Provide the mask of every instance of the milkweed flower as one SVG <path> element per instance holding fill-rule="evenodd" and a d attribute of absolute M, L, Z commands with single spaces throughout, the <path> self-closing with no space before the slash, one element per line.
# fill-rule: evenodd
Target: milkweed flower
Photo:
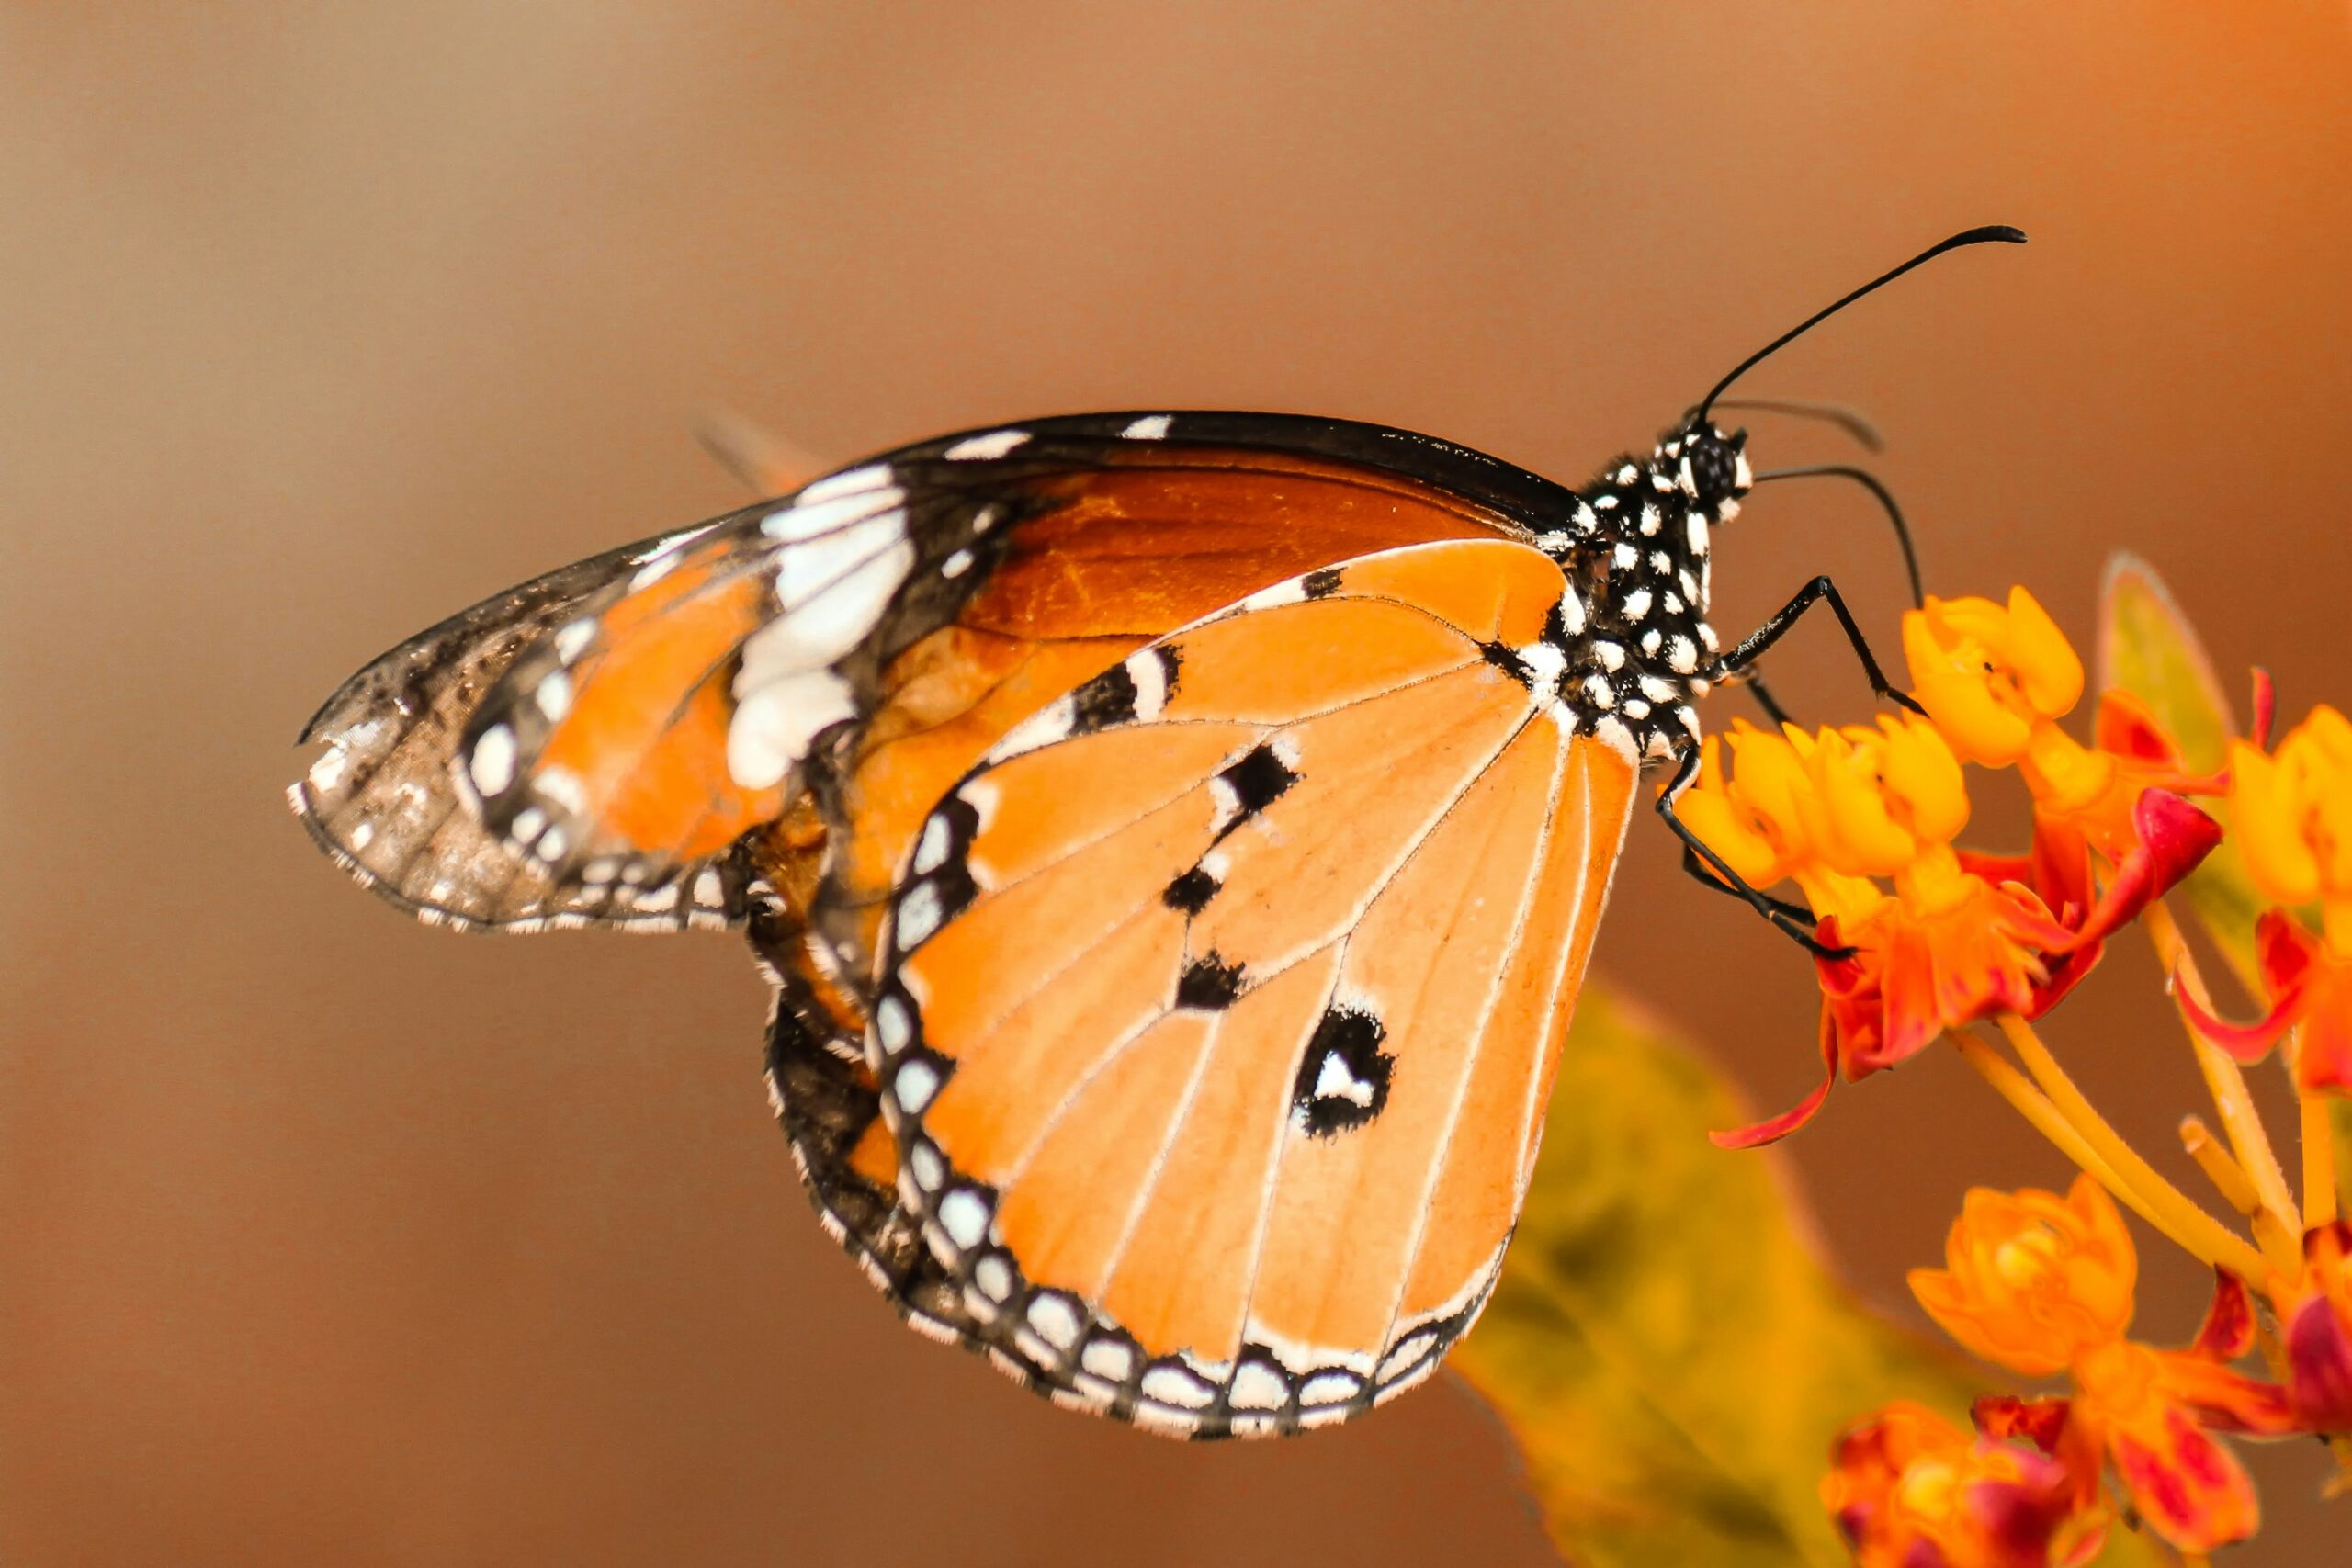
<path fill-rule="evenodd" d="M 1895 1401 L 1848 1430 L 1837 1441 L 1831 1469 L 1819 1488 L 1823 1502 L 1864 1568 L 2046 1568 L 2049 1563 L 2084 1562 L 2101 1540 L 2096 1498 L 2085 1498 L 2062 1463 L 2025 1445 L 1969 1435 L 1923 1405 Z"/>
<path fill-rule="evenodd" d="M 2028 1376 L 2047 1376 L 2063 1371 L 2087 1349 L 2121 1338 L 2132 1320 L 2137 1273 L 2136 1250 L 2115 1206 L 2098 1184 L 2084 1176 L 2064 1198 L 2039 1190 L 2003 1192 L 1979 1187 L 1969 1191 L 1947 1237 L 1945 1269 L 1912 1269 L 1906 1280 L 1924 1309 L 1949 1333 L 1975 1354 Z"/>
<path fill-rule="evenodd" d="M 1930 1316 L 1972 1351 L 2026 1376 L 2067 1372 L 2075 1387 L 2069 1398 L 2034 1401 L 1998 1399 L 1980 1403 L 1978 1423 L 1993 1436 L 2031 1435 L 2052 1455 L 2100 1456 L 2153 1528 L 2180 1551 L 2204 1551 L 2254 1534 L 2260 1516 L 2252 1483 L 2215 1432 L 2278 1437 L 2301 1428 L 2284 1388 L 2234 1372 L 2228 1364 L 2252 1348 L 2255 1315 L 2244 1284 L 2222 1272 L 2204 1327 L 2188 1350 L 2162 1350 L 2126 1338 L 2133 1307 L 2137 1254 L 2113 1201 L 2086 1175 L 2062 1199 L 2050 1192 L 1972 1190 L 1947 1240 L 1947 1269 L 1914 1270 L 1911 1288 Z"/>
<path fill-rule="evenodd" d="M 2295 1416 L 2307 1429 L 2328 1434 L 2352 1434 L 2352 1224 L 2339 1221 L 2312 1229 L 2305 1235 L 2303 1265 L 2298 1279 L 2275 1280 L 2273 1290 L 2289 1370 L 2288 1399 Z"/>
<path fill-rule="evenodd" d="M 1679 803 L 1684 822 L 1752 886 L 1794 880 L 1818 919 L 1821 1022 L 1822 1081 L 1797 1107 L 1748 1127 L 1715 1134 L 1722 1146 L 1750 1147 L 1787 1135 L 1815 1115 L 1838 1076 L 1854 1081 L 1915 1055 L 1948 1029 L 2004 1011 L 2039 1017 L 2089 969 L 2104 938 L 2192 867 L 2220 836 L 2203 814 L 2161 791 L 2143 794 L 2131 851 L 2103 896 L 2096 893 L 2086 840 L 2058 833 L 2032 857 L 2013 863 L 1967 855 L 1953 846 L 1971 812 L 1960 757 L 1937 723 L 1910 715 L 1883 716 L 1875 725 L 1770 734 L 1736 722 L 1728 738 L 1729 769 L 1711 741 L 1697 782 Z"/>
<path fill-rule="evenodd" d="M 2142 846 L 2135 813 L 2142 795 L 2152 787 L 2177 795 L 2218 794 L 2218 781 L 2190 773 L 2177 745 L 2143 701 L 2119 690 L 2101 694 L 2090 746 L 2078 743 L 2058 722 L 2079 704 L 2086 682 L 2081 659 L 2039 602 L 2020 585 L 2002 606 L 1984 598 L 1929 599 L 1905 617 L 1902 637 L 1917 699 L 1961 758 L 1987 767 L 2016 765 L 2034 797 L 2038 830 L 2054 827 L 2081 836 L 2108 861 L 2121 863 Z"/>
<path fill-rule="evenodd" d="M 2256 923 L 2256 956 L 2271 1005 L 2267 1014 L 2250 1025 L 2231 1025 L 2205 1012 L 2184 993 L 2184 1004 L 2199 1031 L 2245 1062 L 2257 1060 L 2291 1029 L 2301 1029 L 2294 1069 L 2301 1089 L 2337 1094 L 2352 1092 L 2352 721 L 2324 704 L 2282 739 L 2272 755 L 2246 740 L 2232 743 L 2230 785 L 2233 829 L 2256 886 L 2275 905 Z M 2317 903 L 2322 929 L 2313 933 L 2292 910 Z"/>

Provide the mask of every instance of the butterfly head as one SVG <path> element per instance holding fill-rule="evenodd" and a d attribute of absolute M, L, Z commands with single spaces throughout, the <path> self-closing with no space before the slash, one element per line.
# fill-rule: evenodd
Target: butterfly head
<path fill-rule="evenodd" d="M 1662 440 L 1652 463 L 1674 484 L 1686 504 L 1710 523 L 1721 523 L 1734 517 L 1755 479 L 1744 450 L 1747 437 L 1745 428 L 1727 433 L 1695 412 Z"/>

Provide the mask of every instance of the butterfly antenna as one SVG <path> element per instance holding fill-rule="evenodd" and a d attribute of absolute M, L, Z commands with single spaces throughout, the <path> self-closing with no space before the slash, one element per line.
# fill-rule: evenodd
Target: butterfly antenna
<path fill-rule="evenodd" d="M 1718 398 L 1712 406 L 1716 409 L 1728 410 L 1736 409 L 1780 413 L 1792 417 L 1815 420 L 1837 426 L 1871 454 L 1883 452 L 1885 445 L 1876 426 L 1858 411 L 1845 405 L 1817 400 L 1755 398 Z"/>
<path fill-rule="evenodd" d="M 2021 230 L 2004 224 L 1972 229 L 1953 235 L 1833 302 L 1746 358 L 1718 382 L 1698 406 L 1693 419 L 1703 420 L 1717 400 L 1736 381 L 1749 369 L 1835 313 L 1949 251 L 1985 243 L 2023 243 L 2027 237 Z"/>

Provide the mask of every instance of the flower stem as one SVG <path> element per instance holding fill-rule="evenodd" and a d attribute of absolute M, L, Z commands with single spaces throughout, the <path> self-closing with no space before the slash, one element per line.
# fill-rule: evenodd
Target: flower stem
<path fill-rule="evenodd" d="M 2337 1218 L 2339 1201 L 2334 1134 L 2328 1097 L 2304 1090 L 2299 1094 L 2303 1183 L 2303 1223 L 2307 1229 L 2330 1224 Z"/>
<path fill-rule="evenodd" d="M 2054 1110 L 2082 1140 L 2140 1199 L 2142 1204 L 2162 1217 L 2150 1220 L 2162 1232 L 2207 1263 L 2229 1268 L 2245 1279 L 2256 1281 L 2267 1277 L 2264 1255 L 2208 1213 L 2154 1168 L 2094 1109 L 2027 1021 L 2014 1014 L 2003 1014 L 1996 1022 Z"/>
<path fill-rule="evenodd" d="M 1973 1070 L 2064 1155 L 2158 1232 L 2200 1259 L 2239 1271 L 2262 1264 L 2259 1254 L 2157 1178 L 2157 1184 L 2170 1192 L 2172 1203 L 2152 1199 L 2138 1184 L 2126 1179 L 2047 1095 L 1991 1046 L 1971 1035 L 1956 1032 L 1947 1035 Z M 2194 1217 L 2188 1227 L 2179 1223 L 2181 1210 Z"/>
<path fill-rule="evenodd" d="M 2203 1036 L 2184 1013 L 2183 1021 L 2236 1160 L 2274 1217 L 2290 1233 L 2299 1233 L 2301 1225 L 2285 1177 L 2237 1063 Z M 2211 1012 L 2210 997 L 2194 959 L 2166 905 L 2161 899 L 2148 905 L 2142 918 L 2161 961 L 2198 1005 Z"/>
<path fill-rule="evenodd" d="M 2184 1117 L 2179 1128 L 2183 1147 L 2199 1166 L 2226 1201 L 2243 1216 L 2249 1218 L 2262 1209 L 2261 1201 L 2243 1170 L 2215 1137 L 2201 1118 L 2192 1114 Z"/>

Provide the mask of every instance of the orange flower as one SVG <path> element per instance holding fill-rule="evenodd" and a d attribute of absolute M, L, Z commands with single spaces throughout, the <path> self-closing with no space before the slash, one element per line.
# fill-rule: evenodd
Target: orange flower
<path fill-rule="evenodd" d="M 1818 798 L 1809 762 L 1817 742 L 1793 727 L 1774 734 L 1736 719 L 1724 738 L 1708 737 L 1702 744 L 1702 764 L 1698 780 L 1676 807 L 1685 824 L 1751 886 L 1767 887 L 1784 880 L 1794 881 L 1815 913 L 1865 913 L 1886 897 L 1866 875 L 1831 863 L 1832 828 Z M 1725 748 L 1731 754 L 1731 768 L 1722 765 Z"/>
<path fill-rule="evenodd" d="M 2241 1375 L 2227 1365 L 2252 1348 L 2255 1314 L 2245 1287 L 2232 1275 L 2220 1273 L 2213 1304 L 2194 1346 L 2184 1351 L 2158 1350 L 2125 1338 L 2132 1312 L 2137 1255 L 2120 1213 L 2098 1184 L 2084 1175 L 2063 1200 L 2047 1191 L 1971 1190 L 1947 1240 L 1948 1269 L 1912 1271 L 1913 1292 L 1939 1324 L 1973 1352 L 2027 1376 L 2070 1372 L 2076 1391 L 2070 1400 L 1981 1402 L 1977 1422 L 1990 1437 L 2027 1436 L 2082 1474 L 2087 1455 L 2103 1454 L 2154 1528 L 2181 1551 L 2204 1551 L 2251 1534 L 2259 1519 L 2251 1483 L 2213 1431 L 2278 1437 L 2299 1428 L 2286 1389 Z"/>
<path fill-rule="evenodd" d="M 2352 1434 L 2352 1224 L 2339 1221 L 2310 1230 L 2304 1237 L 2304 1266 L 2298 1280 L 2275 1281 L 2273 1289 L 2289 1363 L 2288 1398 L 2296 1417 L 2306 1429 L 2333 1434 Z"/>
<path fill-rule="evenodd" d="M 2074 708 L 2085 686 L 2081 660 L 2036 599 L 2021 586 L 2012 588 L 2006 607 L 1983 598 L 1940 599 L 1931 596 L 1903 618 L 1902 637 L 1916 697 L 1963 761 L 1999 767 L 2049 753 L 2049 764 L 2064 771 L 2073 760 L 2065 749 L 2074 745 L 2053 723 Z"/>
<path fill-rule="evenodd" d="M 2083 1175 L 2064 1198 L 2035 1189 L 2007 1194 L 1984 1188 L 1971 1189 L 1946 1240 L 1947 1269 L 1912 1270 L 1907 1282 L 1924 1308 L 1955 1338 L 1979 1355 L 2030 1377 L 2062 1371 L 2088 1349 L 2121 1338 L 2132 1319 L 2137 1254 L 2113 1202 L 2097 1182 Z"/>
<path fill-rule="evenodd" d="M 2141 699 L 2118 690 L 2100 697 L 2094 746 L 2083 747 L 2056 723 L 2078 704 L 2084 686 L 2083 664 L 2066 638 L 2030 593 L 2017 586 L 2005 607 L 1984 599 L 1929 600 L 1904 619 L 1904 643 L 1918 699 L 1961 757 L 1989 767 L 2016 764 L 2035 798 L 2038 829 L 2045 821 L 2083 836 L 2108 861 L 2120 863 L 2140 845 L 2134 829 L 2137 803 L 2151 787 L 2177 794 L 2219 794 L 2220 782 L 2189 773 L 2177 746 Z"/>
<path fill-rule="evenodd" d="M 2257 954 L 2271 1008 L 2253 1024 L 2231 1024 L 2207 1014 L 2183 993 L 2184 1007 L 2200 1032 L 2244 1061 L 2259 1060 L 2290 1029 L 2301 1029 L 2295 1065 L 2297 1082 L 2305 1090 L 2352 1093 L 2352 725 L 2335 708 L 2322 705 L 2267 756 L 2258 745 L 2233 741 L 2230 763 L 2233 829 L 2249 873 L 2263 894 L 2279 906 L 2320 905 L 2323 930 L 2315 935 L 2287 907 L 2267 910 L 2256 924 Z"/>
<path fill-rule="evenodd" d="M 2046 1568 L 2052 1561 L 2080 1562 L 2075 1541 L 2084 1538 L 2095 1549 L 2098 1537 L 2085 1517 L 2085 1500 L 2061 1463 L 2023 1445 L 1971 1437 L 1924 1406 L 1898 1401 L 1840 1435 L 1820 1496 L 1865 1568 Z"/>
<path fill-rule="evenodd" d="M 1696 816 L 1685 807 L 1685 819 L 1738 871 L 1771 872 L 1797 880 L 1821 919 L 1815 938 L 1843 954 L 1816 960 L 1824 1002 L 1820 1029 L 1824 1078 L 1798 1106 L 1747 1127 L 1712 1134 L 1721 1147 L 1753 1147 L 1790 1134 L 1813 1118 L 1840 1074 L 1852 1082 L 1916 1055 L 1946 1030 L 2005 1011 L 2039 1018 L 2097 964 L 2105 939 L 2196 867 L 2222 837 L 2213 821 L 2178 797 L 2150 788 L 2134 804 L 2132 850 L 2114 867 L 2104 893 L 2096 888 L 2088 843 L 2059 824 L 2043 822 L 2031 855 L 2013 862 L 1960 853 L 1948 841 L 1967 821 L 1967 801 L 1955 758 L 1931 726 L 1910 716 L 1809 738 L 1734 734 L 1737 779 L 1713 784 L 1713 800 Z M 1869 876 L 1891 875 L 1897 896 L 1883 895 Z"/>
<path fill-rule="evenodd" d="M 2321 902 L 2331 948 L 2352 957 L 2352 723 L 2335 708 L 2322 705 L 2280 741 L 2273 756 L 2243 740 L 2231 748 L 2231 794 L 2236 829 L 2249 872 L 2265 895 L 2277 904 L 2293 906 Z"/>

